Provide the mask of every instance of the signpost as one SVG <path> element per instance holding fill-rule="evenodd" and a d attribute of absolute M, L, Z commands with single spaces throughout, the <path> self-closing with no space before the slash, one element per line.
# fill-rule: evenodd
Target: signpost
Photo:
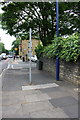
<path fill-rule="evenodd" d="M 31 84 L 32 83 L 31 72 L 31 62 L 32 50 L 32 46 L 31 33 L 32 32 L 30 27 L 29 34 L 29 42 L 28 46 L 29 50 L 28 53 L 30 54 L 28 54 L 30 59 L 29 64 L 29 83 Z"/>

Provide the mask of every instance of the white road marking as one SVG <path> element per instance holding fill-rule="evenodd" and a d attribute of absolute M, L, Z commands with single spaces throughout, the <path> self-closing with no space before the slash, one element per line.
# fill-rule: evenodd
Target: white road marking
<path fill-rule="evenodd" d="M 80 89 L 78 88 L 74 88 L 74 91 L 79 92 L 80 92 Z"/>
<path fill-rule="evenodd" d="M 11 65 L 12 70 L 13 69 L 13 65 Z"/>
<path fill-rule="evenodd" d="M 3 74 L 6 69 L 4 69 L 0 75 L 1 78 Z"/>
<path fill-rule="evenodd" d="M 9 63 L 7 69 L 11 68 L 10 67 L 10 64 Z"/>
<path fill-rule="evenodd" d="M 58 87 L 59 85 L 55 83 L 50 83 L 46 84 L 36 85 L 25 86 L 22 86 L 22 90 L 32 90 L 35 89 L 33 90 L 38 89 L 42 89 L 54 87 Z"/>
<path fill-rule="evenodd" d="M 22 69 L 22 67 L 19 67 L 18 65 L 18 67 L 11 65 L 11 68 L 14 69 Z"/>

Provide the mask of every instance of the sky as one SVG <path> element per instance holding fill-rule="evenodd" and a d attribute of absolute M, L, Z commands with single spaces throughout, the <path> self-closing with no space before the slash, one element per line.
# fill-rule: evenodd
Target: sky
<path fill-rule="evenodd" d="M 13 41 L 16 39 L 14 36 L 10 36 L 9 34 L 6 34 L 6 30 L 5 32 L 1 27 L 0 25 L 0 42 L 3 42 L 5 46 L 6 49 L 9 50 L 10 50 L 12 46 L 11 46 Z M 1 10 L 1 5 L 0 7 L 0 13 L 4 12 Z"/>

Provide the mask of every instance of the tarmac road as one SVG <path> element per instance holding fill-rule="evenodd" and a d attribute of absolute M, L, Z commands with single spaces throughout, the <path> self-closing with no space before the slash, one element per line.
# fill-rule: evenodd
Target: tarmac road
<path fill-rule="evenodd" d="M 3 70 L 7 68 L 8 64 L 8 62 L 11 60 L 9 58 L 5 60 L 1 60 L 0 63 L 0 74 L 1 74 Z"/>
<path fill-rule="evenodd" d="M 0 120 L 2 117 L 2 81 L 4 69 L 5 71 L 8 65 L 8 61 L 9 63 L 10 59 L 5 59 L 7 60 L 1 60 L 0 63 Z"/>

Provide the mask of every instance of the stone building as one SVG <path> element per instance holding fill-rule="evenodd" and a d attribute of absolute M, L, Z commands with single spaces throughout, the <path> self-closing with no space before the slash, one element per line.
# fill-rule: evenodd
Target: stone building
<path fill-rule="evenodd" d="M 26 61 L 27 59 L 27 54 L 28 56 L 29 47 L 28 49 L 29 43 L 28 44 L 29 40 L 22 40 L 20 45 L 19 46 L 19 56 L 23 57 L 24 55 L 25 59 Z M 32 39 L 32 55 L 35 55 L 35 48 L 38 44 L 40 41 L 35 39 Z"/>

